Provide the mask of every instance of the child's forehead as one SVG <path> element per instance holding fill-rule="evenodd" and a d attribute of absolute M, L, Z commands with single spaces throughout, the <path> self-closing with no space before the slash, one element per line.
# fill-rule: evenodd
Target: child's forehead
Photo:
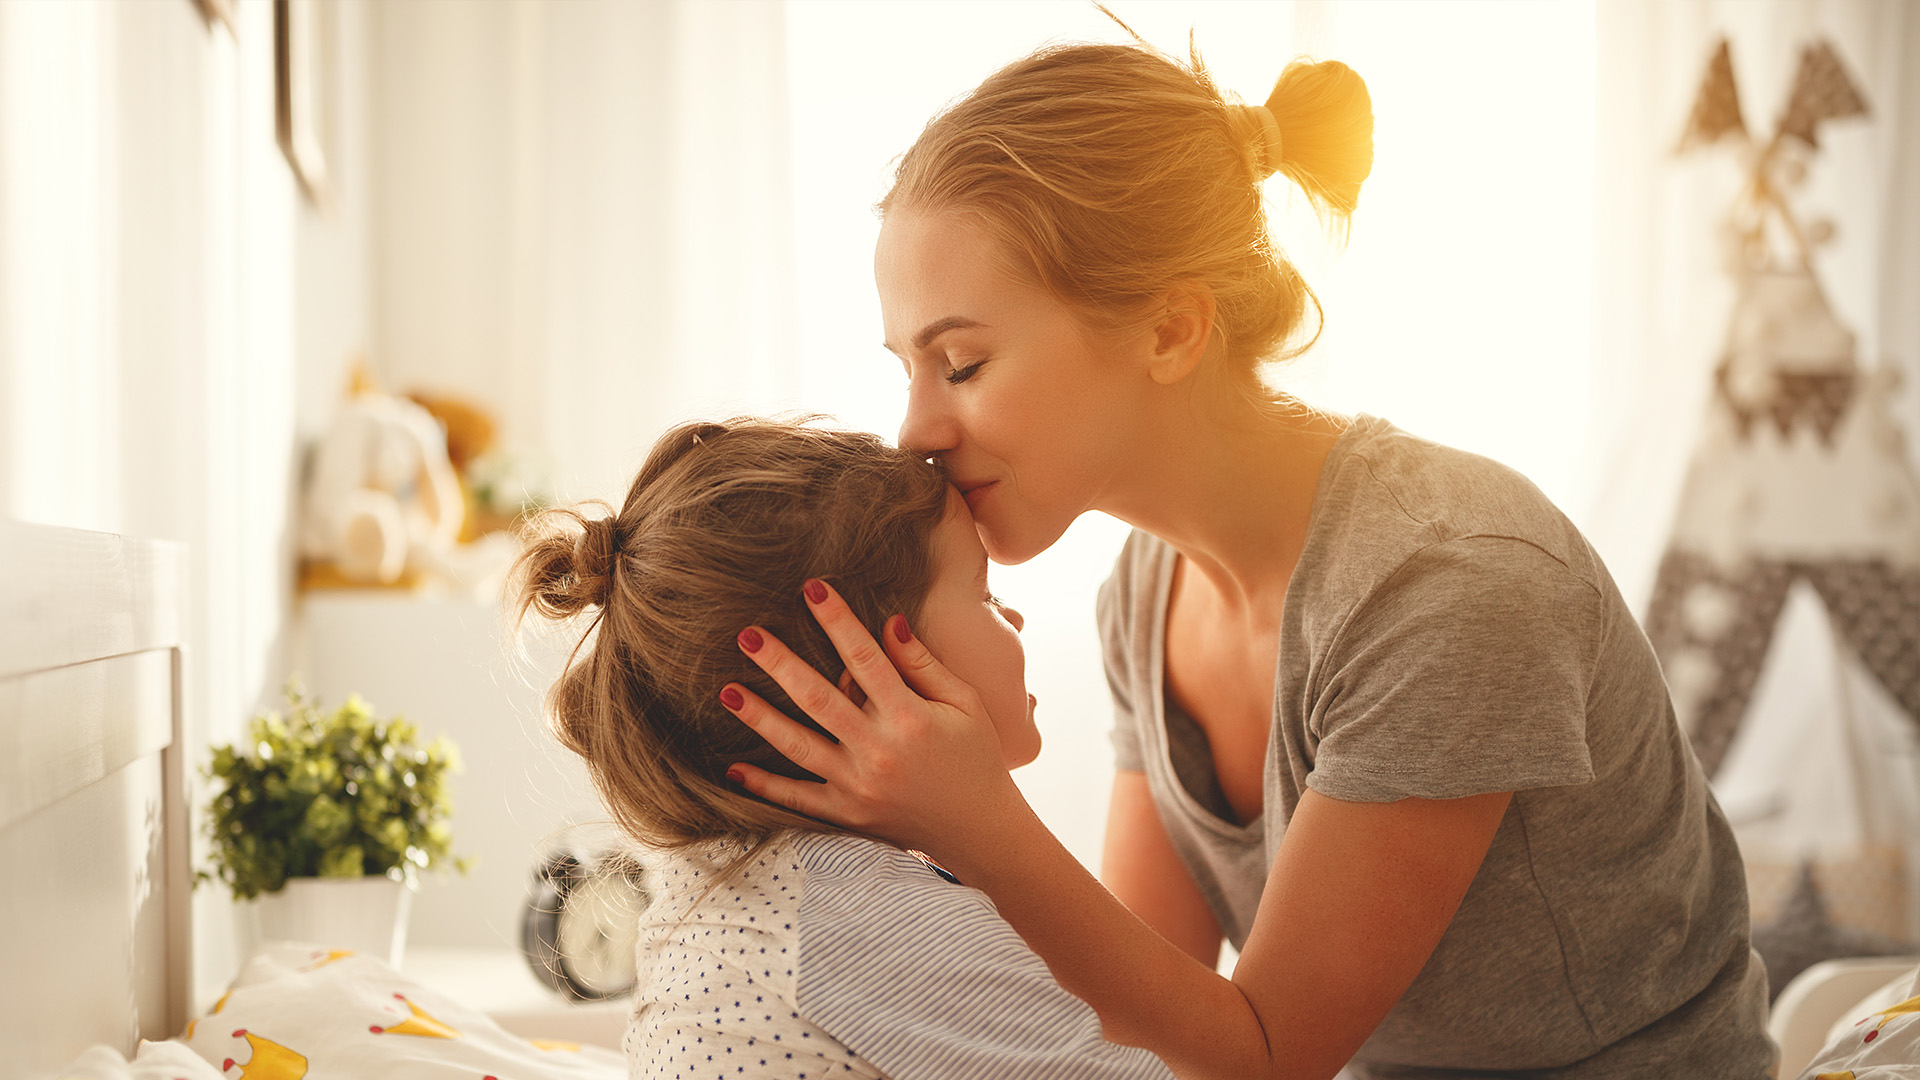
<path fill-rule="evenodd" d="M 987 580 L 989 564 L 984 546 L 980 541 L 970 510 L 956 488 L 949 487 L 947 509 L 932 537 L 934 551 L 939 572 L 957 577 L 964 570 L 968 581 L 979 585 Z"/>

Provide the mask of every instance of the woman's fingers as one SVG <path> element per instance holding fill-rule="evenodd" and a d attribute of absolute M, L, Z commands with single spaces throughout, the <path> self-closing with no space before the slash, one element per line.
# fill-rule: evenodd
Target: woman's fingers
<path fill-rule="evenodd" d="M 889 618 L 883 630 L 883 639 L 890 666 L 914 692 L 927 699 L 959 704 L 975 691 L 970 685 L 952 674 L 912 632 L 904 615 L 896 615 Z"/>
<path fill-rule="evenodd" d="M 856 681 L 870 698 L 884 707 L 904 703 L 910 695 L 887 651 L 883 649 L 835 590 L 818 579 L 808 579 L 803 590 L 814 617 L 825 631 Z M 790 694 L 794 691 L 781 682 Z"/>
<path fill-rule="evenodd" d="M 861 710 L 838 688 L 766 630 L 759 627 L 750 627 L 740 633 L 738 642 L 743 651 L 787 693 L 796 706 L 827 730 L 841 737 L 862 719 Z M 867 678 L 856 674 L 856 679 L 871 692 Z"/>
<path fill-rule="evenodd" d="M 794 764 L 824 778 L 831 778 L 836 771 L 834 758 L 837 746 L 831 739 L 790 717 L 738 683 L 728 683 L 720 692 L 721 703 L 778 752 Z"/>
<path fill-rule="evenodd" d="M 750 793 L 768 801 L 805 815 L 825 820 L 834 820 L 829 803 L 830 789 L 827 785 L 781 776 L 747 763 L 736 763 L 729 767 L 727 777 Z"/>

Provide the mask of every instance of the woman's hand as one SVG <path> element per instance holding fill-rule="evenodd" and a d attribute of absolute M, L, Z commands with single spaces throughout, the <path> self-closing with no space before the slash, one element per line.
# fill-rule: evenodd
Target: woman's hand
<path fill-rule="evenodd" d="M 888 620 L 879 644 L 829 585 L 810 579 L 805 590 L 810 609 L 835 646 L 863 700 L 857 704 L 845 679 L 837 687 L 762 628 L 750 626 L 739 634 L 739 646 L 820 726 L 834 735 L 837 743 L 787 716 L 738 683 L 722 689 L 721 702 L 795 764 L 823 778 L 823 784 L 783 777 L 742 762 L 731 767 L 727 776 L 752 793 L 809 816 L 930 853 L 959 867 L 967 861 L 959 847 L 991 848 L 995 822 L 1010 823 L 1031 815 L 1004 765 L 998 735 L 976 691 L 944 668 L 897 614 Z"/>

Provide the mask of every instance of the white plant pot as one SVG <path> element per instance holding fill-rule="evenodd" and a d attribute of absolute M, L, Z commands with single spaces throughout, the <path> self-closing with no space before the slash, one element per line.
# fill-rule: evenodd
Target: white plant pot
<path fill-rule="evenodd" d="M 406 884 L 380 875 L 354 878 L 297 877 L 288 879 L 281 891 L 260 895 L 253 904 L 259 940 L 288 940 L 357 952 L 381 958 L 397 969 L 401 964 L 413 891 Z"/>

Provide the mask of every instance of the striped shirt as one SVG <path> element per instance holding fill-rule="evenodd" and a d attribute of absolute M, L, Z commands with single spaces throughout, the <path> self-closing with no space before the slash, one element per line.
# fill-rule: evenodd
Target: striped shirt
<path fill-rule="evenodd" d="M 841 834 L 796 834 L 771 844 L 738 873 L 713 887 L 724 861 L 718 852 L 682 852 L 651 859 L 657 900 L 643 918 L 639 958 L 640 981 L 625 1044 L 631 1080 L 705 1080 L 722 1077 L 834 1078 L 1064 1080 L 1170 1080 L 1171 1072 L 1150 1052 L 1106 1042 L 1093 1009 L 1064 990 L 983 893 L 944 879 L 916 857 L 878 841 Z"/>

